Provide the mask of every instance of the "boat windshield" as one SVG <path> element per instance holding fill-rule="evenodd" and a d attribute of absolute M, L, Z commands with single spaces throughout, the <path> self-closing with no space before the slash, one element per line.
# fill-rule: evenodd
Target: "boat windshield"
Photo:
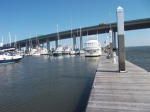
<path fill-rule="evenodd" d="M 97 43 L 85 43 L 85 47 L 98 47 Z"/>
<path fill-rule="evenodd" d="M 15 54 L 11 52 L 4 52 L 3 55 L 12 56 Z"/>

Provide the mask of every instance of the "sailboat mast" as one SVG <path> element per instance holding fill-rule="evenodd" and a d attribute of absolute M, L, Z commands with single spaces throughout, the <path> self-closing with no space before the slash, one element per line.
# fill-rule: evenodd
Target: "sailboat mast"
<path fill-rule="evenodd" d="M 2 37 L 2 47 L 3 45 L 3 35 Z"/>
<path fill-rule="evenodd" d="M 11 35 L 9 30 L 9 44 L 11 47 Z"/>
<path fill-rule="evenodd" d="M 72 14 L 71 16 L 71 39 L 72 37 Z M 72 42 L 72 46 L 74 46 L 73 40 Z"/>
<path fill-rule="evenodd" d="M 38 47 L 38 43 L 37 36 L 37 30 L 36 32 L 36 47 Z"/>
<path fill-rule="evenodd" d="M 72 15 L 71 17 L 71 39 L 72 37 Z"/>
<path fill-rule="evenodd" d="M 58 23 L 57 25 L 57 30 L 58 42 L 58 46 L 59 44 L 59 34 L 58 27 Z"/>
<path fill-rule="evenodd" d="M 16 49 L 16 33 L 15 36 L 15 46 L 14 46 Z"/>
<path fill-rule="evenodd" d="M 109 17 L 110 21 L 109 19 L 110 25 L 110 31 L 111 29 L 111 13 L 109 13 L 110 19 Z"/>
<path fill-rule="evenodd" d="M 81 25 L 80 27 L 80 51 L 81 49 Z"/>
<path fill-rule="evenodd" d="M 29 44 L 30 50 L 28 51 L 31 51 L 31 44 L 30 33 L 30 29 L 29 31 Z"/>

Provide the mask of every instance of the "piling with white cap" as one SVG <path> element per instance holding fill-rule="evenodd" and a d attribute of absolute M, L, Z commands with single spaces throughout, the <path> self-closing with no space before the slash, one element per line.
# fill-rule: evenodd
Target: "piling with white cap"
<path fill-rule="evenodd" d="M 119 68 L 119 72 L 125 72 L 126 71 L 125 68 L 125 52 L 124 37 L 124 13 L 123 8 L 119 6 L 117 9 L 117 24 L 118 38 L 118 56 Z"/>

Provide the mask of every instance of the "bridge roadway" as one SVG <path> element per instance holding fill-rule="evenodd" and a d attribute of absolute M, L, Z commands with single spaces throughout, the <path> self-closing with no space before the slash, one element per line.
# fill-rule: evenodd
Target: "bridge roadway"
<path fill-rule="evenodd" d="M 146 19 L 141 19 L 135 20 L 125 21 L 124 23 L 125 31 L 133 30 L 142 29 L 150 28 L 150 18 L 144 18 Z M 82 28 L 82 36 L 86 36 L 88 31 L 88 35 L 100 34 L 109 32 L 110 28 L 110 24 L 98 24 L 100 25 L 86 27 Z M 50 40 L 48 41 L 54 41 L 58 39 L 57 34 L 58 33 L 53 33 L 51 34 L 45 35 L 37 37 L 37 38 L 35 37 L 31 38 L 33 44 L 34 44 L 36 43 L 36 39 L 38 39 L 40 43 L 45 43 L 47 38 L 48 39 Z M 65 31 L 59 32 L 60 37 L 58 38 L 63 39 L 71 38 L 71 30 L 67 30 L 69 31 Z M 26 46 L 26 42 L 29 42 L 29 39 L 25 39 L 25 40 L 16 41 L 18 42 L 16 43 L 21 45 L 21 47 L 25 47 Z M 75 37 L 80 36 L 80 28 L 76 29 L 73 29 L 72 31 L 72 35 L 75 35 Z M 111 26 L 113 30 L 113 32 L 117 32 L 117 23 L 111 23 Z M 12 45 L 14 44 L 13 42 Z M 77 33 L 78 31 L 78 35 Z"/>
<path fill-rule="evenodd" d="M 102 55 L 98 66 L 93 85 L 94 87 L 91 92 L 87 107 L 86 112 L 150 112 L 150 73 L 143 69 L 127 61 L 126 62 L 126 69 L 129 71 L 126 73 L 119 73 L 118 70 L 118 63 L 114 64 L 112 63 L 112 59 L 107 59 L 105 54 L 103 55 Z"/>

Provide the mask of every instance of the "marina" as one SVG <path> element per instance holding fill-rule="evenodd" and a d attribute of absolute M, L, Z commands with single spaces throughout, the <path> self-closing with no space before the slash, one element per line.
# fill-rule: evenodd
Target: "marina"
<path fill-rule="evenodd" d="M 99 111 L 99 108 L 102 112 L 113 111 L 138 111 L 142 111 L 144 106 L 149 106 L 147 97 L 149 96 L 149 72 L 135 65 L 128 61 L 126 61 L 128 73 L 118 73 L 118 64 L 112 64 L 113 59 L 106 59 L 107 54 L 102 54 L 101 57 L 86 57 L 83 55 L 64 55 L 57 57 L 47 55 L 37 56 L 39 57 L 32 56 L 28 56 L 23 58 L 20 62 L 4 65 L 0 65 L 0 87 L 1 91 L 0 94 L 1 102 L 0 104 L 1 112 L 5 112 L 20 111 L 24 112 L 33 110 L 38 112 L 43 111 L 49 111 L 49 110 L 57 112 L 61 111 L 64 112 L 68 111 L 71 112 L 81 112 L 85 111 L 90 112 Z M 131 61 L 136 60 L 136 64 L 140 64 L 139 58 L 146 57 L 144 63 L 144 67 L 149 66 L 149 63 L 145 64 L 149 59 L 149 47 L 130 47 L 126 48 L 126 55 L 127 59 Z M 143 55 L 143 52 L 147 51 L 146 55 Z M 137 54 L 139 56 L 134 59 Z M 135 50 L 138 52 L 134 54 Z M 146 111 L 147 107 L 143 109 Z M 146 70 L 150 71 L 150 68 Z M 141 96 L 142 93 L 145 96 Z M 134 98 L 134 104 L 132 101 Z M 145 83 L 142 81 L 146 81 Z"/>
<path fill-rule="evenodd" d="M 10 2 L 2 1 L 0 4 L 0 36 L 2 37 L 0 43 L 0 112 L 150 112 L 150 37 L 150 32 L 149 1 L 145 0 L 138 0 L 136 3 L 132 1 L 119 1 L 117 0 L 113 2 L 109 0 L 103 1 L 35 1 L 30 1 L 30 3 L 26 1 L 15 1 L 7 0 Z M 129 3 L 135 5 L 128 5 Z"/>

